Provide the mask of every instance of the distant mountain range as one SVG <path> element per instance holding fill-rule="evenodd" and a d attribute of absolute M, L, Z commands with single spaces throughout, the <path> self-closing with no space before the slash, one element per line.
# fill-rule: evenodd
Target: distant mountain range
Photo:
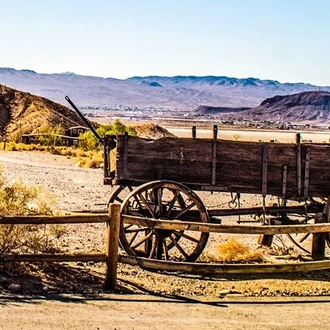
<path fill-rule="evenodd" d="M 282 83 L 272 80 L 262 80 L 255 78 L 240 79 L 221 76 L 206 76 L 202 77 L 190 76 L 180 76 L 168 77 L 156 76 L 134 77 L 123 80 L 119 79 L 77 75 L 73 73 L 47 74 L 40 74 L 30 70 L 16 70 L 12 68 L 0 68 L 0 83 L 10 87 L 45 97 L 53 101 L 66 105 L 65 95 L 69 95 L 72 100 L 81 108 L 114 108 L 123 109 L 131 108 L 179 111 L 193 112 L 198 106 L 203 105 L 218 107 L 237 107 L 250 108 L 257 107 L 264 99 L 280 95 L 284 95 L 308 91 L 325 91 L 330 92 L 330 86 L 323 87 L 302 83 Z"/>

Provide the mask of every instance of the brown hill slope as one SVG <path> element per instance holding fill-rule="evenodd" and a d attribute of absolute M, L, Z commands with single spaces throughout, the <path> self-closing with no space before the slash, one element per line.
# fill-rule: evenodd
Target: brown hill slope
<path fill-rule="evenodd" d="M 133 127 L 136 131 L 138 136 L 142 138 L 148 138 L 155 139 L 163 137 L 168 137 L 175 136 L 169 132 L 169 131 L 162 127 L 161 126 L 150 123 L 150 124 L 137 125 Z"/>
<path fill-rule="evenodd" d="M 309 92 L 304 92 L 291 95 L 280 96 L 276 96 L 266 99 L 258 106 L 249 110 L 240 113 L 246 117 L 251 117 L 261 119 L 291 121 L 298 121 L 303 122 L 303 121 L 324 122 L 330 119 L 330 93 L 322 91 L 313 91 Z"/>
<path fill-rule="evenodd" d="M 53 127 L 60 124 L 65 129 L 70 127 L 79 125 L 86 126 L 79 116 L 73 111 L 64 106 L 49 100 L 45 98 L 20 91 L 1 85 L 0 86 L 0 125 L 2 132 L 6 131 L 8 136 L 18 131 L 23 134 L 36 132 L 40 126 L 45 125 L 49 127 Z"/>
<path fill-rule="evenodd" d="M 199 107 L 194 110 L 196 111 L 194 111 L 196 115 L 210 115 L 222 113 L 229 113 L 238 112 L 251 109 L 250 107 L 217 107 L 204 105 L 200 105 Z"/>
<path fill-rule="evenodd" d="M 239 108 L 221 107 L 199 106 L 194 112 L 199 115 L 211 115 L 226 118 L 236 119 L 238 118 L 264 120 L 291 122 L 313 122 L 314 124 L 327 122 L 330 118 L 330 93 L 325 91 L 311 91 L 288 95 L 278 95 L 264 100 L 259 106 L 252 108 Z"/>

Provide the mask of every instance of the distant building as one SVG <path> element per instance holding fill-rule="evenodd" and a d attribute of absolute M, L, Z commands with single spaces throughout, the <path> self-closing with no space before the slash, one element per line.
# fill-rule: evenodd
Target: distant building
<path fill-rule="evenodd" d="M 79 142 L 79 135 L 89 130 L 90 129 L 83 126 L 76 126 L 74 127 L 70 127 L 67 131 L 66 129 L 65 135 L 61 135 L 55 134 L 55 136 L 59 138 L 60 142 L 61 145 L 68 146 L 78 146 Z M 46 133 L 36 133 L 34 134 L 26 134 L 22 135 L 22 143 L 27 144 L 36 144 L 40 143 L 40 137 L 50 135 Z"/>
<path fill-rule="evenodd" d="M 84 126 L 73 126 L 75 127 L 70 127 L 67 131 L 66 129 L 65 135 L 72 137 L 79 137 L 79 135 L 88 131 L 90 129 Z"/>

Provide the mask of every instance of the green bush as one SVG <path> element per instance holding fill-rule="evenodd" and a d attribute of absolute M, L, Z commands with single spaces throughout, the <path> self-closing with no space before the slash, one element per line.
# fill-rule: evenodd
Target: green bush
<path fill-rule="evenodd" d="M 123 134 L 126 132 L 130 135 L 137 135 L 136 131 L 133 126 L 125 125 L 118 119 L 116 119 L 113 124 L 109 125 L 101 125 L 98 129 L 97 127 L 96 131 L 101 138 L 104 138 L 106 134 L 107 135 L 112 135 Z M 95 150 L 100 149 L 101 146 L 100 146 L 99 142 L 95 136 L 91 131 L 87 131 L 79 136 L 79 146 L 84 150 Z"/>

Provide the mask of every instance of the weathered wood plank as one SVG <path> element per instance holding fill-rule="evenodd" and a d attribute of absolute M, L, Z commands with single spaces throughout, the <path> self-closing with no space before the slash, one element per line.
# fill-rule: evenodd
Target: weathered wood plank
<path fill-rule="evenodd" d="M 107 254 L 98 253 L 96 254 L 0 254 L 0 262 L 11 262 L 15 261 L 24 262 L 79 262 L 79 261 L 83 262 L 92 261 L 99 262 L 103 262 L 107 260 Z"/>
<path fill-rule="evenodd" d="M 204 223 L 198 222 L 162 220 L 160 221 L 156 219 L 136 217 L 134 216 L 122 215 L 122 222 L 129 224 L 133 224 L 156 229 L 175 230 L 186 230 L 204 232 L 210 232 L 234 234 L 256 234 L 273 235 L 278 234 L 301 233 L 319 233 L 330 232 L 330 223 L 315 224 L 307 225 L 266 225 L 264 226 L 260 225 L 256 226 L 246 225 L 224 225 L 209 223 Z"/>
<path fill-rule="evenodd" d="M 110 217 L 106 214 L 102 215 L 80 214 L 79 215 L 57 216 L 8 216 L 0 217 L 0 224 L 24 224 L 28 225 L 33 224 L 62 224 L 85 223 L 103 223 L 108 221 Z"/>
<path fill-rule="evenodd" d="M 133 256 L 119 255 L 119 261 L 121 262 L 147 269 L 160 270 L 178 272 L 182 272 L 194 274 L 250 274 L 283 273 L 308 271 L 323 270 L 330 269 L 330 261 L 319 261 L 285 264 L 281 263 L 275 264 L 218 264 L 202 263 L 176 262 L 172 261 L 172 262 L 160 260 L 142 258 Z"/>
<path fill-rule="evenodd" d="M 120 224 L 121 220 L 120 213 L 120 205 L 118 204 L 110 203 L 109 208 L 109 212 L 110 220 L 107 224 L 107 232 L 106 253 L 107 257 L 106 262 L 107 268 L 106 266 L 106 271 L 105 288 L 109 290 L 115 290 L 116 285 L 117 273 L 118 254 L 119 242 Z"/>
<path fill-rule="evenodd" d="M 293 144 L 216 140 L 216 147 L 214 147 L 214 140 L 210 139 L 176 138 L 163 138 L 156 140 L 146 140 L 129 136 L 127 143 L 127 181 L 138 182 L 147 182 L 157 180 L 174 180 L 188 185 L 192 183 L 202 186 L 209 186 L 214 184 L 225 187 L 224 191 L 231 191 L 253 193 L 262 193 L 262 149 L 265 144 L 268 150 L 267 169 L 267 193 L 282 196 L 282 186 L 283 166 L 287 168 L 286 186 L 287 196 L 292 197 L 302 197 L 303 192 L 301 188 L 305 181 L 306 150 L 309 149 L 309 180 L 308 195 L 315 197 L 322 197 L 330 195 L 330 156 L 330 145 L 324 144 L 300 144 L 300 179 L 298 183 L 297 145 Z M 116 171 L 118 183 L 124 179 L 122 166 L 124 153 L 123 148 L 123 136 L 118 136 L 116 152 Z M 300 187 L 301 196 L 297 196 Z M 216 163 L 213 162 L 216 153 Z M 211 171 L 216 168 L 216 173 Z"/>

